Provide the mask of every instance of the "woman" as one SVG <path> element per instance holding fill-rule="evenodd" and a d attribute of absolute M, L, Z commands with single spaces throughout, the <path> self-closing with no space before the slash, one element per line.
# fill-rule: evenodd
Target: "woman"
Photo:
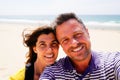
<path fill-rule="evenodd" d="M 58 43 L 55 36 L 54 31 L 51 27 L 47 26 L 44 26 L 40 27 L 35 30 L 30 34 L 26 34 L 26 36 L 24 33 L 23 38 L 24 43 L 29 49 L 29 51 L 27 56 L 26 67 L 22 69 L 17 73 L 9 78 L 11 79 L 9 80 L 38 80 L 40 75 L 43 71 L 45 67 L 54 63 L 58 55 L 59 44 Z"/>

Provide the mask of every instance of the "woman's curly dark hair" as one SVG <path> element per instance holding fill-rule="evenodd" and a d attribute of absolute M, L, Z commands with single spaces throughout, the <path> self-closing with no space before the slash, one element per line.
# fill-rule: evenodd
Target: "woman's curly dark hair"
<path fill-rule="evenodd" d="M 38 37 L 42 34 L 46 34 L 53 33 L 55 35 L 53 28 L 47 25 L 43 25 L 45 26 L 42 26 L 34 30 L 29 30 L 25 29 L 22 34 L 23 38 L 23 42 L 24 46 L 28 47 L 29 49 L 29 51 L 26 56 L 27 59 L 26 64 L 30 63 L 34 63 L 36 61 L 37 55 L 33 50 L 33 47 L 37 45 L 36 44 Z M 26 33 L 27 31 L 31 33 Z"/>

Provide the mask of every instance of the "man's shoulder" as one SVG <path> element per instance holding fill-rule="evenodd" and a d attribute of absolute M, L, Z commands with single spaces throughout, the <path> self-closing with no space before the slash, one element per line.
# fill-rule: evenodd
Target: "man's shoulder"
<path fill-rule="evenodd" d="M 61 58 L 53 64 L 47 67 L 48 68 L 58 68 L 62 67 L 65 63 L 65 61 L 66 57 L 62 57 L 64 58 Z"/>
<path fill-rule="evenodd" d="M 111 51 L 100 51 L 98 52 L 94 51 L 93 54 L 95 56 L 100 56 L 105 58 L 106 56 L 106 58 L 113 57 L 119 57 L 120 56 L 120 52 L 118 51 L 111 52 L 113 51 L 109 52 Z"/>
<path fill-rule="evenodd" d="M 56 62 L 52 65 L 46 67 L 41 75 L 40 80 L 47 79 L 48 80 L 52 80 L 56 78 L 56 77 L 60 77 L 58 78 L 62 77 L 62 74 L 63 76 L 66 72 L 67 71 L 72 68 L 70 67 L 72 66 L 68 66 L 70 65 L 69 61 L 70 62 L 69 58 L 67 56 L 63 58 L 61 58 Z"/>
<path fill-rule="evenodd" d="M 98 61 L 99 60 L 106 62 L 110 62 L 108 63 L 113 62 L 116 60 L 120 60 L 120 52 L 116 51 L 112 52 L 111 50 L 111 52 L 105 51 L 107 52 L 100 51 L 102 52 L 98 51 L 100 52 L 93 52 L 92 57 L 93 55 L 94 59 Z"/>

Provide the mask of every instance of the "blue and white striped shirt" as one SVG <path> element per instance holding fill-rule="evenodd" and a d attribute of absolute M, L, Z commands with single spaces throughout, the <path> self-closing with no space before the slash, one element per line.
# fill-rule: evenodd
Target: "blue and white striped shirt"
<path fill-rule="evenodd" d="M 120 52 L 107 53 L 97 52 L 92 52 L 92 59 L 91 59 L 89 67 L 86 70 L 86 71 L 82 74 L 77 73 L 76 71 L 71 63 L 70 59 L 67 57 L 61 59 L 57 62 L 51 66 L 47 67 L 46 68 L 41 76 L 39 80 L 67 80 L 65 79 L 70 80 L 120 80 Z"/>

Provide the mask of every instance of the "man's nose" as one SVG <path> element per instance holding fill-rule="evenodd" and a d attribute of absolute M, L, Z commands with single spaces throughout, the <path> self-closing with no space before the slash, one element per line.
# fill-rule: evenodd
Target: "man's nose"
<path fill-rule="evenodd" d="M 73 47 L 76 47 L 78 43 L 78 41 L 77 40 L 73 38 L 71 41 L 70 45 Z"/>

